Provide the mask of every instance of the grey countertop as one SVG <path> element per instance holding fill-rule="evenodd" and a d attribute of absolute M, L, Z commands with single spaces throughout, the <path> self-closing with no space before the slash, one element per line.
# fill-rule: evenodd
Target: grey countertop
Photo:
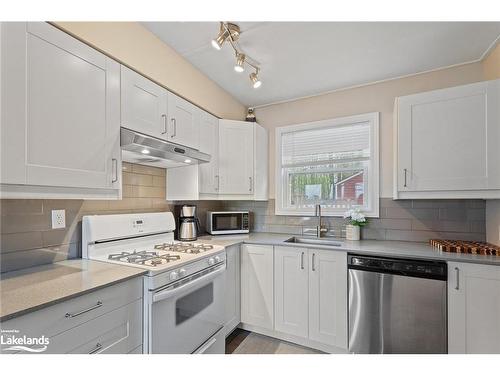
<path fill-rule="evenodd" d="M 74 259 L 1 274 L 0 279 L 0 321 L 4 321 L 15 317 L 92 291 L 145 274 L 144 270 L 137 268 L 110 264 L 103 262 L 80 259 Z"/>
<path fill-rule="evenodd" d="M 500 256 L 495 256 L 451 253 L 440 251 L 431 247 L 428 243 L 399 241 L 384 241 L 372 240 L 350 241 L 343 239 L 338 239 L 342 246 L 326 246 L 283 242 L 294 236 L 289 234 L 259 233 L 251 233 L 247 235 L 231 235 L 205 236 L 198 238 L 202 241 L 212 242 L 219 245 L 228 246 L 244 243 L 253 244 L 261 244 L 297 247 L 298 248 L 320 248 L 337 251 L 345 251 L 359 254 L 383 256 L 408 257 L 420 259 L 476 263 L 500 266 Z"/>

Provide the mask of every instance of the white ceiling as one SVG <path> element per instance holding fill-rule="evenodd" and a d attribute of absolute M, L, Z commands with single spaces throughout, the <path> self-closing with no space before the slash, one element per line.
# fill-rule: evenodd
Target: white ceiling
<path fill-rule="evenodd" d="M 500 22 L 323 22 L 238 22 L 242 30 L 239 46 L 261 65 L 260 77 L 263 83 L 259 89 L 253 89 L 248 78 L 249 68 L 243 73 L 236 73 L 233 69 L 235 59 L 233 50 L 226 43 L 220 52 L 212 47 L 210 42 L 218 33 L 220 25 L 216 22 L 143 22 L 144 26 L 177 51 L 209 77 L 247 106 L 260 105 L 318 94 L 329 91 L 431 70 L 480 59 L 500 34 Z"/>

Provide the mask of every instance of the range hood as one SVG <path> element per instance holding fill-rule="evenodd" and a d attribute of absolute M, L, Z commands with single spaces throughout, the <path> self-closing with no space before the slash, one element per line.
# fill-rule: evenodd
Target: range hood
<path fill-rule="evenodd" d="M 210 154 L 203 153 L 195 149 L 173 143 L 167 141 L 142 134 L 122 127 L 120 130 L 120 143 L 122 151 L 122 160 L 133 163 L 166 168 L 171 168 L 202 163 L 209 162 L 211 158 Z"/>

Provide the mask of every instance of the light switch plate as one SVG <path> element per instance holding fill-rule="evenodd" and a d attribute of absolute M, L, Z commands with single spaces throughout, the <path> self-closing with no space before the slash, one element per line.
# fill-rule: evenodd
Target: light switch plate
<path fill-rule="evenodd" d="M 51 211 L 52 215 L 52 229 L 66 228 L 65 227 L 65 210 L 63 209 L 61 210 L 53 210 Z"/>

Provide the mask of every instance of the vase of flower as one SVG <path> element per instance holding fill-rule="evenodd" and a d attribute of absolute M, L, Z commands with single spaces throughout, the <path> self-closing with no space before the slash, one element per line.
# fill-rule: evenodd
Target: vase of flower
<path fill-rule="evenodd" d="M 360 228 L 368 223 L 366 218 L 359 208 L 353 208 L 355 209 L 350 209 L 344 213 L 344 217 L 347 221 L 346 230 L 346 239 L 349 240 L 356 241 L 360 240 Z"/>

